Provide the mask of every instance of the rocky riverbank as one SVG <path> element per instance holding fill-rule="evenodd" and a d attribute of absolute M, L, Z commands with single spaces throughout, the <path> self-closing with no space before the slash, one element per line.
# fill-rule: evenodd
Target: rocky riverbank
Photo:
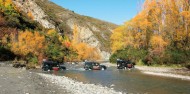
<path fill-rule="evenodd" d="M 141 71 L 146 74 L 160 76 L 169 77 L 178 78 L 184 80 L 190 80 L 190 70 L 185 68 L 176 68 L 162 67 L 157 67 L 143 66 L 135 66 L 135 68 Z"/>
<path fill-rule="evenodd" d="M 58 76 L 51 74 L 40 73 L 35 71 L 35 72 L 28 70 L 24 68 L 14 68 L 9 64 L 4 63 L 0 63 L 0 90 L 1 88 L 0 94 L 121 94 L 124 92 L 119 92 L 110 87 L 110 88 L 100 85 L 90 84 L 86 84 L 82 82 L 80 82 L 64 76 Z M 190 71 L 186 69 L 167 68 L 159 67 L 136 66 L 135 66 L 136 68 L 137 69 L 146 74 L 151 75 L 163 76 L 170 77 L 179 78 L 185 80 L 190 80 Z M 116 67 L 115 64 L 105 64 L 109 67 Z"/>
<path fill-rule="evenodd" d="M 11 65 L 4 63 L 0 63 L 0 94 L 70 94 L 64 89 L 59 87 L 54 84 L 50 83 L 50 82 L 39 75 L 35 74 L 37 73 L 31 72 L 29 71 L 24 68 L 20 69 L 22 68 L 13 68 L 12 65 Z"/>
<path fill-rule="evenodd" d="M 100 85 L 89 84 L 85 84 L 82 82 L 80 82 L 76 81 L 64 76 L 58 76 L 47 74 L 38 73 L 38 75 L 39 75 L 43 77 L 51 82 L 62 88 L 67 90 L 69 93 L 70 94 L 122 94 L 122 92 L 118 92 L 112 89 L 113 88 L 104 87 Z"/>
<path fill-rule="evenodd" d="M 11 64 L 1 63 L 0 64 L 0 90 L 1 88 L 0 94 L 122 94 L 122 92 L 118 92 L 116 91 L 112 88 L 104 87 L 100 85 L 90 84 L 85 84 L 82 82 L 80 82 L 76 81 L 64 76 L 58 76 L 51 74 L 47 74 L 43 73 L 33 72 L 24 68 L 13 68 Z"/>
<path fill-rule="evenodd" d="M 144 66 L 135 66 L 135 69 L 137 69 L 141 71 L 143 73 L 150 75 L 162 76 L 167 77 L 178 78 L 184 80 L 189 80 L 190 82 L 190 70 L 186 68 L 176 68 L 164 67 L 160 67 Z M 103 64 L 109 67 L 116 67 L 116 64 L 108 63 Z"/>

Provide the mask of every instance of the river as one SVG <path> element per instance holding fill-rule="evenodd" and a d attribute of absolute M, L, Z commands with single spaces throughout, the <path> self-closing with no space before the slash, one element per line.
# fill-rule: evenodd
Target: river
<path fill-rule="evenodd" d="M 67 65 L 68 70 L 59 72 L 53 72 L 57 75 L 61 76 L 65 76 L 73 79 L 79 81 L 86 83 L 102 85 L 107 87 L 112 88 L 117 91 L 120 91 L 126 93 L 133 93 L 137 94 L 138 93 L 143 94 L 147 93 L 145 94 L 190 94 L 190 81 L 174 78 L 162 77 L 158 76 L 148 75 L 142 73 L 138 70 L 137 69 L 125 70 L 119 70 L 115 68 L 117 67 L 108 67 L 108 69 L 103 71 L 93 70 L 87 71 L 83 69 L 81 65 L 77 65 L 75 66 L 71 65 Z"/>

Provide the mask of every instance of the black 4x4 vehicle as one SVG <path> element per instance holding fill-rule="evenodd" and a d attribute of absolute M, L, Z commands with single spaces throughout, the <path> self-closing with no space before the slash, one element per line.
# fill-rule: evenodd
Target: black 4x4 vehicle
<path fill-rule="evenodd" d="M 126 60 L 117 59 L 117 69 L 121 69 L 134 68 L 134 65 L 136 65 L 129 60 L 125 61 Z"/>
<path fill-rule="evenodd" d="M 104 65 L 100 65 L 100 63 L 96 62 L 85 62 L 84 67 L 85 70 L 104 70 L 108 68 Z"/>
<path fill-rule="evenodd" d="M 42 65 L 42 69 L 43 71 L 47 71 L 54 70 L 54 69 L 57 70 L 66 70 L 66 67 L 64 65 L 57 62 L 51 61 L 43 61 Z"/>

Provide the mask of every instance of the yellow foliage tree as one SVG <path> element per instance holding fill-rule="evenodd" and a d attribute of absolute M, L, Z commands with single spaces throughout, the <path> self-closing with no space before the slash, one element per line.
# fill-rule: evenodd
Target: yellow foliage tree
<path fill-rule="evenodd" d="M 0 7 L 10 7 L 8 6 L 12 5 L 12 0 L 0 0 Z"/>
<path fill-rule="evenodd" d="M 53 36 L 57 34 L 57 32 L 53 29 L 51 29 L 47 31 L 47 35 L 49 36 Z"/>
<path fill-rule="evenodd" d="M 150 50 L 149 48 L 149 55 L 152 56 L 157 56 L 155 57 L 163 58 L 165 53 L 165 50 L 168 44 L 165 40 L 163 40 L 162 36 L 158 35 L 153 35 L 151 38 L 150 42 L 151 48 Z M 161 61 L 163 60 L 159 60 Z M 164 62 L 160 62 L 162 63 Z"/>
<path fill-rule="evenodd" d="M 8 35 L 4 35 L 4 36 L 0 42 L 2 45 L 7 45 L 8 42 L 7 39 L 9 36 Z"/>
<path fill-rule="evenodd" d="M 113 52 L 124 49 L 129 50 L 128 52 L 130 53 L 130 50 L 136 50 L 143 51 L 141 52 L 145 51 L 148 53 L 142 53 L 143 56 L 151 57 L 161 64 L 163 63 L 174 62 L 179 62 L 183 63 L 186 62 L 190 62 L 188 61 L 180 58 L 178 54 L 184 55 L 184 57 L 189 58 L 190 44 L 190 29 L 189 31 L 190 25 L 190 0 L 145 0 L 143 9 L 132 19 L 123 25 L 114 30 L 113 34 L 111 35 L 112 49 Z M 178 57 L 177 61 L 173 61 L 171 60 L 177 57 Z M 162 60 L 156 60 L 155 57 L 160 59 Z M 125 48 L 130 48 L 129 47 L 133 49 L 127 49 Z M 122 29 L 121 30 L 122 27 L 126 27 Z M 171 54 L 173 53 L 178 53 L 176 54 Z M 120 54 L 118 53 L 116 52 L 116 54 Z M 135 54 L 133 57 L 135 58 Z M 153 54 L 158 54 L 156 55 Z M 160 56 L 165 56 L 163 57 Z"/>
<path fill-rule="evenodd" d="M 91 47 L 89 46 L 85 43 L 79 43 L 77 47 L 76 45 L 76 49 L 78 54 L 78 60 L 96 60 L 100 59 L 100 56 L 96 48 Z"/>
<path fill-rule="evenodd" d="M 81 42 L 80 41 L 79 35 L 78 32 L 77 27 L 75 24 L 73 31 L 73 39 L 71 45 L 72 43 L 73 50 L 74 48 L 78 55 L 77 58 L 77 60 L 81 61 L 79 60 L 94 60 L 101 59 L 100 53 L 98 51 L 95 47 L 92 47 L 85 43 Z"/>
<path fill-rule="evenodd" d="M 72 45 L 78 45 L 76 44 L 80 43 L 79 35 L 78 30 L 78 29 L 77 25 L 74 25 L 73 34 Z"/>
<path fill-rule="evenodd" d="M 31 11 L 30 10 L 27 14 L 27 16 L 33 20 L 34 20 L 34 17 Z"/>
<path fill-rule="evenodd" d="M 179 36 L 182 40 L 183 38 L 183 40 L 180 41 L 185 43 L 183 43 L 183 46 L 187 45 L 188 45 L 190 44 L 190 29 L 189 31 L 190 25 L 190 11 L 184 11 L 182 12 L 181 13 L 181 14 L 184 20 L 184 32 L 180 31 L 182 32 L 177 32 L 179 33 L 177 37 L 178 37 L 177 39 L 179 39 Z M 186 47 L 185 49 L 190 49 L 189 45 L 187 48 L 187 46 Z M 185 41 L 183 41 L 184 39 Z"/>
<path fill-rule="evenodd" d="M 4 0 L 0 0 L 0 5 L 2 6 L 4 2 L 2 1 Z"/>
<path fill-rule="evenodd" d="M 161 50 L 162 50 L 166 47 L 168 43 L 167 42 L 163 40 L 162 36 L 157 35 L 153 35 L 155 36 L 152 36 L 151 41 L 151 46 L 153 49 L 157 49 L 157 48 Z"/>
<path fill-rule="evenodd" d="M 65 38 L 62 43 L 62 45 L 67 46 L 65 47 L 70 48 L 72 44 L 71 43 L 69 39 L 70 38 Z"/>
<path fill-rule="evenodd" d="M 36 56 L 41 56 L 39 55 L 43 54 L 43 50 L 46 48 L 45 43 L 45 37 L 38 32 L 36 31 L 33 33 L 29 31 L 24 31 L 26 32 L 19 32 L 18 37 L 18 41 L 16 42 L 14 41 L 15 37 L 13 36 L 12 35 L 12 40 L 11 45 L 12 43 L 11 49 L 14 53 L 19 55 L 24 56 L 29 55 L 27 54 L 31 53 Z"/>
<path fill-rule="evenodd" d="M 125 48 L 126 42 L 126 38 L 125 40 L 126 36 L 127 31 L 126 33 L 125 31 L 125 26 L 122 26 L 114 30 L 112 36 L 111 34 L 111 38 L 110 38 L 112 42 L 111 41 L 112 47 L 111 45 L 112 52 L 114 52 L 120 49 Z M 127 38 L 127 42 L 129 42 L 128 45 L 132 44 L 131 43 L 131 40 L 128 36 Z"/>
<path fill-rule="evenodd" d="M 172 45 L 177 46 L 176 43 L 181 45 L 184 46 L 188 44 L 190 32 L 188 29 L 190 25 L 190 20 L 189 3 L 185 0 L 181 0 L 177 2 L 174 1 L 176 0 L 145 0 L 144 6 L 143 10 L 132 19 L 123 26 L 121 26 L 114 30 L 113 34 L 111 36 L 112 46 L 112 50 L 113 52 L 117 50 L 122 49 L 128 46 L 130 46 L 135 48 L 144 47 L 146 49 L 152 45 L 150 43 L 152 36 L 157 35 L 162 36 L 162 38 L 168 42 L 168 44 Z M 183 21 L 185 27 L 179 25 L 181 24 L 178 23 L 181 23 L 180 20 Z M 180 14 L 180 12 L 182 9 L 187 11 L 182 11 Z M 180 15 L 181 13 L 181 18 L 183 18 L 183 20 L 180 19 Z M 186 43 L 182 43 L 185 39 Z"/>

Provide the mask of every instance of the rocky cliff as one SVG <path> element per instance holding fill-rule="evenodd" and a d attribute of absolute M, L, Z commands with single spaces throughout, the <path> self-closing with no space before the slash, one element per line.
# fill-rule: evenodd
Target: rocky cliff
<path fill-rule="evenodd" d="M 40 23 L 40 24 L 46 28 L 55 28 L 55 26 L 46 19 L 45 18 L 49 15 L 46 15 L 44 11 L 36 4 L 34 0 L 14 0 L 13 3 L 22 11 L 26 13 L 30 13 L 28 12 L 32 13 L 33 18 L 34 16 L 34 20 L 35 20 Z"/>
<path fill-rule="evenodd" d="M 110 43 L 109 38 L 112 32 L 112 30 L 116 28 L 118 26 L 117 25 L 107 22 L 103 21 L 93 18 L 86 16 L 84 16 L 74 13 L 74 11 L 71 11 L 63 8 L 53 3 L 48 0 L 13 0 L 14 4 L 22 11 L 26 13 L 31 13 L 34 19 L 35 20 L 40 23 L 40 24 L 46 28 L 52 28 L 56 29 L 60 32 L 65 34 L 71 37 L 72 39 L 72 32 L 75 24 L 78 28 L 79 36 L 80 37 L 80 41 L 84 42 L 92 46 L 97 48 L 101 54 L 101 55 L 104 60 L 109 58 L 110 54 Z"/>

